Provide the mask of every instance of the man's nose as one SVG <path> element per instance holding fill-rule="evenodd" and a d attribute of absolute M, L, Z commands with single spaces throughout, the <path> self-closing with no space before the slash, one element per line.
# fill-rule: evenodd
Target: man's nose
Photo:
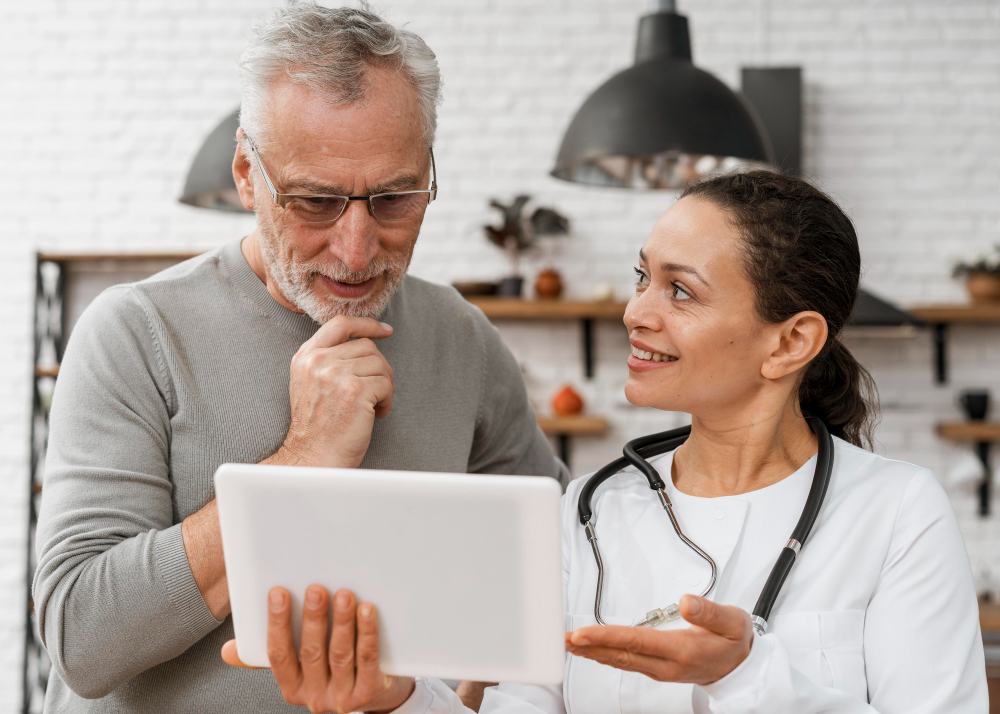
<path fill-rule="evenodd" d="M 369 213 L 367 201 L 349 201 L 340 218 L 334 223 L 329 242 L 331 253 L 349 269 L 358 272 L 363 271 L 378 254 L 380 245 L 377 220 Z"/>

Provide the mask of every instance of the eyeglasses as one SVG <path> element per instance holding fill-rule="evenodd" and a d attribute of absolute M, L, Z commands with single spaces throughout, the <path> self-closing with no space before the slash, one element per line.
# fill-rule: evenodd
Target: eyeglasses
<path fill-rule="evenodd" d="M 264 167 L 254 142 L 247 136 L 247 142 L 275 204 L 283 209 L 287 217 L 294 221 L 308 223 L 329 223 L 339 219 L 350 201 L 366 201 L 370 215 L 378 221 L 399 221 L 420 217 L 437 195 L 436 168 L 432 148 L 430 152 L 431 166 L 431 184 L 429 189 L 386 192 L 363 196 L 282 194 L 277 192 Z"/>

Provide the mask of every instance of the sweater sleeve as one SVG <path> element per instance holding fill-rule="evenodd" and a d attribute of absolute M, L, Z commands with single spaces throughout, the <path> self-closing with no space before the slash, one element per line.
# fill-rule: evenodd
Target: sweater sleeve
<path fill-rule="evenodd" d="M 207 608 L 191 573 L 171 499 L 172 485 L 169 461 L 172 394 L 153 320 L 138 294 L 126 285 L 106 291 L 86 310 L 74 330 L 62 362 L 50 416 L 50 432 L 37 534 L 38 566 L 32 587 L 42 640 L 59 675 L 79 696 L 100 698 L 139 673 L 182 653 L 219 624 Z"/>
<path fill-rule="evenodd" d="M 481 363 L 482 367 L 480 401 L 473 445 L 468 470 L 473 473 L 489 473 L 550 476 L 557 479 L 565 486 L 569 480 L 568 468 L 553 456 L 551 447 L 538 425 L 536 415 L 529 401 L 520 369 L 513 355 L 502 341 L 496 328 L 477 310 L 473 320 L 481 348 Z"/>
<path fill-rule="evenodd" d="M 901 500 L 889 549 L 874 593 L 866 611 L 864 639 L 865 670 L 868 683 L 868 704 L 840 690 L 818 685 L 796 670 L 780 637 L 772 633 L 756 639 L 748 658 L 725 678 L 704 687 L 712 714 L 748 714 L 752 712 L 795 712 L 799 714 L 940 714 L 955 712 L 986 714 L 988 707 L 984 656 L 969 560 L 953 512 L 944 491 L 929 472 L 922 470 L 911 480 Z"/>

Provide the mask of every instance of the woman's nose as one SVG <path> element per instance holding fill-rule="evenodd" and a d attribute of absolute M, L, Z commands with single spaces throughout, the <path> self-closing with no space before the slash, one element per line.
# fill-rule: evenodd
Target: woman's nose
<path fill-rule="evenodd" d="M 624 323 L 630 332 L 640 328 L 644 328 L 653 331 L 660 331 L 663 327 L 662 312 L 658 307 L 654 292 L 647 289 L 641 293 L 634 294 L 630 299 L 624 315 Z"/>

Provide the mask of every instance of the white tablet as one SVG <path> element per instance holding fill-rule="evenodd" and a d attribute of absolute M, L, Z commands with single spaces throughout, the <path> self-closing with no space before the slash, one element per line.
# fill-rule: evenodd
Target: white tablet
<path fill-rule="evenodd" d="M 224 464 L 214 475 L 238 655 L 247 665 L 266 666 L 267 593 L 274 585 L 291 591 L 296 638 L 301 624 L 301 601 L 308 584 L 322 584 L 331 592 L 350 587 L 361 601 L 374 602 L 379 612 L 381 665 L 386 674 L 553 685 L 562 681 L 565 662 L 559 483 L 551 478 Z"/>

